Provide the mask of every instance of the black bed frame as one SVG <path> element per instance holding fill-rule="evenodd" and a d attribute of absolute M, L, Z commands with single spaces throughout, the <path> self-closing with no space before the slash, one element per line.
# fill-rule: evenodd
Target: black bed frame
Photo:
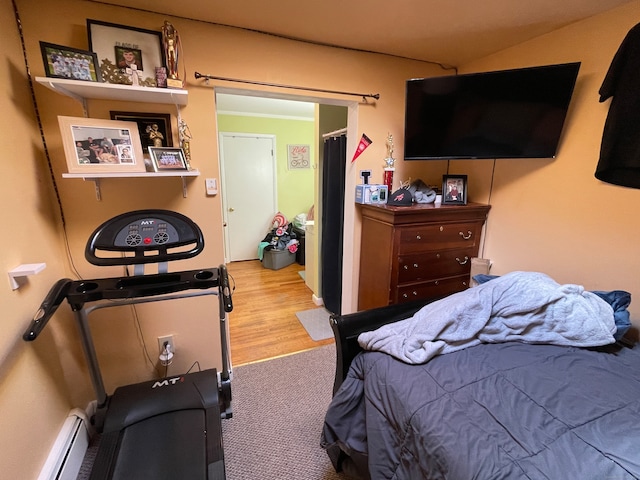
<path fill-rule="evenodd" d="M 334 334 L 336 345 L 336 369 L 333 391 L 334 395 L 347 375 L 351 363 L 355 356 L 362 350 L 357 341 L 358 335 L 363 332 L 375 330 L 383 325 L 408 318 L 424 306 L 443 297 L 428 298 L 405 303 L 391 305 L 344 315 L 331 314 L 330 319 L 330 324 Z"/>

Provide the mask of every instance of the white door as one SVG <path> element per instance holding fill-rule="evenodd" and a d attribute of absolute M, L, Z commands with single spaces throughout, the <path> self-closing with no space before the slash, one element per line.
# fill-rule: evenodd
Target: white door
<path fill-rule="evenodd" d="M 223 218 L 225 222 L 225 245 L 227 262 L 258 259 L 258 244 L 269 233 L 274 216 L 277 212 L 275 146 L 275 136 L 271 135 L 231 133 L 219 133 L 222 185 Z"/>

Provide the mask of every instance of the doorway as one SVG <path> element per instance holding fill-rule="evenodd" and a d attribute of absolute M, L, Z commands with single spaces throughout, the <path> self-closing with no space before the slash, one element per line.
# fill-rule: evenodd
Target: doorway
<path fill-rule="evenodd" d="M 255 135 L 239 133 L 223 133 L 219 134 L 223 219 L 226 231 L 225 242 L 226 262 L 258 259 L 257 244 L 270 228 L 269 221 L 277 210 L 275 148 L 275 137 L 271 135 Z"/>
<path fill-rule="evenodd" d="M 347 127 L 347 119 L 355 125 L 358 103 L 327 99 L 314 98 L 254 91 L 224 87 L 215 87 L 218 132 L 232 131 L 269 133 L 273 131 L 271 126 L 261 130 L 244 130 L 239 127 L 246 127 L 252 123 L 252 118 L 258 117 L 277 126 L 282 119 L 298 119 L 305 114 L 295 109 L 302 105 L 311 105 L 312 113 L 306 120 L 313 130 L 311 140 L 313 152 L 311 173 L 314 180 L 305 187 L 312 195 L 304 208 L 287 214 L 288 219 L 298 213 L 306 212 L 310 205 L 314 206 L 316 223 L 311 229 L 311 237 L 317 241 L 307 243 L 306 250 L 309 255 L 305 264 L 307 285 L 313 292 L 316 301 L 322 298 L 321 284 L 322 270 L 321 246 L 322 230 L 320 223 L 322 216 L 322 196 L 320 191 L 323 187 L 322 180 L 323 147 L 322 134 Z M 287 154 L 281 151 L 289 142 L 284 140 L 278 135 L 276 141 L 278 149 L 277 162 L 281 162 Z M 276 192 L 279 209 L 285 209 L 291 198 L 283 199 L 281 193 L 289 190 L 280 186 Z M 277 168 L 278 185 L 282 183 L 282 177 L 292 174 L 279 164 Z M 279 101 L 277 110 L 269 110 L 267 104 Z M 228 122 L 230 116 L 235 117 L 236 123 Z M 235 101 L 231 104 L 227 102 L 230 97 Z M 314 260 L 312 264 L 308 263 L 310 256 Z M 261 234 L 260 238 L 264 238 L 266 231 Z M 350 277 L 351 271 L 343 274 Z M 310 250 L 309 243 L 314 244 Z M 346 250 L 351 249 L 347 243 Z M 268 218 L 273 218 L 273 212 Z"/>

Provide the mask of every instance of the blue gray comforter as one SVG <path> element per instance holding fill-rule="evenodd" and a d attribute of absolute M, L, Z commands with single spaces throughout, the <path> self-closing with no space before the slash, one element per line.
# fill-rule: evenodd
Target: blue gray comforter
<path fill-rule="evenodd" d="M 615 325 L 613 308 L 596 294 L 586 291 L 583 286 L 571 284 L 561 285 L 543 273 L 533 272 L 513 272 L 476 287 L 454 294 L 425 306 L 411 318 L 386 325 L 374 331 L 360 334 L 358 341 L 363 349 L 385 352 L 407 363 L 425 363 L 436 355 L 449 353 L 481 343 L 519 342 L 587 347 L 614 343 Z"/>
<path fill-rule="evenodd" d="M 352 460 L 364 460 L 372 479 L 416 480 L 421 479 L 438 480 L 545 479 L 616 480 L 640 478 L 640 347 L 624 348 L 614 353 L 574 347 L 507 342 L 496 344 L 482 344 L 437 357 L 422 365 L 409 365 L 381 352 L 365 352 L 356 357 L 347 378 L 335 396 L 326 415 L 322 443 L 339 467 L 348 470 Z"/>

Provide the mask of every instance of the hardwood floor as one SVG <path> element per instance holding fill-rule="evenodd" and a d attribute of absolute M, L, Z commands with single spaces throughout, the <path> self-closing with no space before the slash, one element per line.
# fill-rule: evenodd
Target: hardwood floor
<path fill-rule="evenodd" d="M 236 285 L 233 294 L 234 309 L 229 316 L 230 348 L 232 365 L 236 366 L 305 350 L 335 342 L 333 338 L 317 342 L 311 339 L 296 317 L 296 312 L 317 308 L 312 299 L 312 293 L 298 272 L 304 270 L 304 266 L 295 263 L 279 270 L 271 270 L 263 267 L 259 260 L 228 263 L 227 267 L 232 287 Z"/>

